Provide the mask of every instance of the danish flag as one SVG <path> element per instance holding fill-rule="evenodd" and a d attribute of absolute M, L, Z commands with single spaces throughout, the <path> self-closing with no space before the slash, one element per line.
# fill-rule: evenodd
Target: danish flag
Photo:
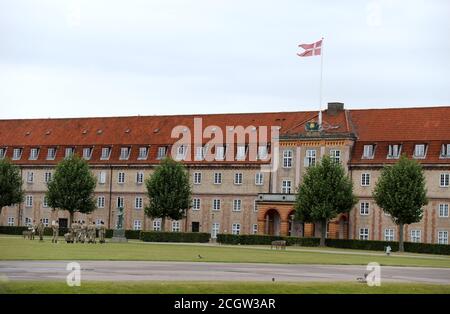
<path fill-rule="evenodd" d="M 311 44 L 300 44 L 299 47 L 303 48 L 305 51 L 302 53 L 298 53 L 296 54 L 300 57 L 307 57 L 321 55 L 322 45 L 322 43 L 323 39 Z"/>

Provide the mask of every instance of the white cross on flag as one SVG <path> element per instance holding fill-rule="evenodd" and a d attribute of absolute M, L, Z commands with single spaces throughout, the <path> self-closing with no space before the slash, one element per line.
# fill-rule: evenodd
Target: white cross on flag
<path fill-rule="evenodd" d="M 324 39 L 322 39 L 312 44 L 300 44 L 299 47 L 303 48 L 305 51 L 302 53 L 298 53 L 296 54 L 300 57 L 305 57 L 321 55 L 322 44 L 322 40 Z"/>

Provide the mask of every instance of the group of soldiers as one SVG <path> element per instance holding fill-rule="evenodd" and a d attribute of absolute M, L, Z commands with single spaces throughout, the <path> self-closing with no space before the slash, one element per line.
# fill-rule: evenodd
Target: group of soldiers
<path fill-rule="evenodd" d="M 82 220 L 74 221 L 71 226 L 69 232 L 64 235 L 65 239 L 67 243 L 79 243 L 77 242 L 86 243 L 84 242 L 91 243 L 96 243 L 96 234 L 98 229 L 99 241 L 101 243 L 105 243 L 106 228 L 102 220 L 97 228 L 95 222 L 90 223 L 86 223 Z"/>
<path fill-rule="evenodd" d="M 99 243 L 105 243 L 106 228 L 103 221 L 100 222 L 99 226 L 97 226 L 94 221 L 90 224 L 82 220 L 72 222 L 71 228 L 64 236 L 66 243 L 79 243 L 77 242 L 86 243 L 96 243 L 97 231 L 98 230 Z M 39 240 L 43 242 L 43 238 L 45 226 L 41 218 L 38 224 L 35 220 L 28 226 L 28 230 L 23 232 L 23 236 L 33 241 L 36 233 L 36 231 L 39 236 Z M 51 223 L 52 233 L 52 243 L 57 243 L 59 234 L 59 224 L 57 220 L 56 220 Z"/>

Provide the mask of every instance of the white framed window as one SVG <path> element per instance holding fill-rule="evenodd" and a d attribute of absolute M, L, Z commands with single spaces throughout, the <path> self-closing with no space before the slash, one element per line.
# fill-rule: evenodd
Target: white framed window
<path fill-rule="evenodd" d="M 426 154 L 426 145 L 424 144 L 416 144 L 414 148 L 414 157 L 417 158 L 424 158 Z"/>
<path fill-rule="evenodd" d="M 443 158 L 450 158 L 450 143 L 446 144 L 442 144 L 441 147 L 441 152 L 440 157 Z"/>
<path fill-rule="evenodd" d="M 44 175 L 44 182 L 46 183 L 50 182 L 52 177 L 52 173 L 50 172 L 45 172 Z"/>
<path fill-rule="evenodd" d="M 268 157 L 268 150 L 267 145 L 262 145 L 258 146 L 258 159 L 262 160 L 266 160 Z"/>
<path fill-rule="evenodd" d="M 177 147 L 177 152 L 176 159 L 179 160 L 184 160 L 186 155 L 187 149 L 188 148 L 184 145 L 181 145 Z"/>
<path fill-rule="evenodd" d="M 361 186 L 370 186 L 370 173 L 362 173 L 361 176 Z"/>
<path fill-rule="evenodd" d="M 7 225 L 10 226 L 14 226 L 15 222 L 15 217 L 8 217 L 7 221 Z"/>
<path fill-rule="evenodd" d="M 146 160 L 148 158 L 148 154 L 149 148 L 147 147 L 139 147 L 138 161 L 139 160 Z"/>
<path fill-rule="evenodd" d="M 218 223 L 213 223 L 212 226 L 211 234 L 211 238 L 215 239 L 216 237 L 217 239 L 217 235 L 219 232 L 220 228 L 220 224 Z"/>
<path fill-rule="evenodd" d="M 106 172 L 104 171 L 100 171 L 98 174 L 98 180 L 99 184 L 105 184 L 106 182 Z"/>
<path fill-rule="evenodd" d="M 417 243 L 421 242 L 421 230 L 415 229 L 414 229 L 410 231 L 410 241 L 413 242 Z"/>
<path fill-rule="evenodd" d="M 222 173 L 219 172 L 215 172 L 214 175 L 214 184 L 222 184 Z"/>
<path fill-rule="evenodd" d="M 141 220 L 134 220 L 133 227 L 134 230 L 139 230 L 143 229 L 141 227 Z"/>
<path fill-rule="evenodd" d="M 34 179 L 34 172 L 30 171 L 28 171 L 27 174 L 27 183 L 33 183 Z"/>
<path fill-rule="evenodd" d="M 218 160 L 224 160 L 225 156 L 225 147 L 223 146 L 219 146 L 217 145 L 215 149 L 215 159 Z"/>
<path fill-rule="evenodd" d="M 142 172 L 137 172 L 136 175 L 136 183 L 138 184 L 142 184 L 144 180 L 144 173 Z"/>
<path fill-rule="evenodd" d="M 90 160 L 91 158 L 93 149 L 90 147 L 86 147 L 88 148 L 83 148 L 83 158 L 86 160 Z"/>
<path fill-rule="evenodd" d="M 192 209 L 195 210 L 200 210 L 201 206 L 201 202 L 200 198 L 193 198 L 193 202 Z"/>
<path fill-rule="evenodd" d="M 43 218 L 42 221 L 44 225 L 44 227 L 48 227 L 49 225 L 49 219 L 47 218 Z"/>
<path fill-rule="evenodd" d="M 99 159 L 104 160 L 108 160 L 110 158 L 111 148 L 109 147 L 103 147 L 101 153 L 101 158 Z"/>
<path fill-rule="evenodd" d="M 143 198 L 141 197 L 136 197 L 135 200 L 135 209 L 142 209 L 143 207 Z"/>
<path fill-rule="evenodd" d="M 447 203 L 443 203 L 439 204 L 439 217 L 445 217 L 445 218 L 449 217 L 449 204 Z"/>
<path fill-rule="evenodd" d="M 258 211 L 257 202 L 259 200 L 255 199 L 254 202 L 253 211 L 256 212 Z"/>
<path fill-rule="evenodd" d="M 39 148 L 31 148 L 30 153 L 29 160 L 37 160 L 38 158 L 39 152 Z"/>
<path fill-rule="evenodd" d="M 20 160 L 22 153 L 22 148 L 14 148 L 13 151 L 13 158 L 11 159 L 16 160 Z"/>
<path fill-rule="evenodd" d="M 450 181 L 450 173 L 441 173 L 440 176 L 440 187 L 449 187 Z"/>
<path fill-rule="evenodd" d="M 154 220 L 153 221 L 153 231 L 161 231 L 161 219 L 156 219 Z"/>
<path fill-rule="evenodd" d="M 360 215 L 369 215 L 369 202 L 360 202 Z"/>
<path fill-rule="evenodd" d="M 97 201 L 97 208 L 104 208 L 105 206 L 105 196 L 98 196 Z"/>
<path fill-rule="evenodd" d="M 47 153 L 47 158 L 45 159 L 50 160 L 54 160 L 56 156 L 56 148 L 48 148 Z"/>
<path fill-rule="evenodd" d="M 25 226 L 29 227 L 30 225 L 31 227 L 32 221 L 33 220 L 29 217 L 25 217 L 25 224 L 24 222 Z"/>
<path fill-rule="evenodd" d="M 43 198 L 43 202 L 42 205 L 43 203 L 43 208 L 48 208 L 48 199 L 45 195 Z"/>
<path fill-rule="evenodd" d="M 130 155 L 131 149 L 130 147 L 121 147 L 120 154 L 120 155 L 119 159 L 122 160 L 128 160 Z"/>
<path fill-rule="evenodd" d="M 221 209 L 221 200 L 219 199 L 213 199 L 212 208 L 215 211 L 217 211 Z"/>
<path fill-rule="evenodd" d="M 307 167 L 314 166 L 316 163 L 316 150 L 315 150 L 310 149 L 306 150 L 306 155 L 304 163 L 306 168 Z"/>
<path fill-rule="evenodd" d="M 438 231 L 438 244 L 448 244 L 448 231 Z"/>
<path fill-rule="evenodd" d="M 282 183 L 282 188 L 281 193 L 284 194 L 291 194 L 292 188 L 291 190 L 292 181 L 290 180 L 283 180 Z"/>
<path fill-rule="evenodd" d="M 0 148 L 0 159 L 4 159 L 4 158 L 6 154 L 6 149 L 4 148 Z"/>
<path fill-rule="evenodd" d="M 390 159 L 395 159 L 399 158 L 401 151 L 401 145 L 399 144 L 392 144 L 388 146 L 388 153 L 387 158 Z"/>
<path fill-rule="evenodd" d="M 65 150 L 65 158 L 69 158 L 73 156 L 75 150 L 74 147 L 67 147 Z"/>
<path fill-rule="evenodd" d="M 234 184 L 237 185 L 241 185 L 243 182 L 243 173 L 235 173 L 234 180 Z"/>
<path fill-rule="evenodd" d="M 172 232 L 180 232 L 180 221 L 172 221 Z"/>
<path fill-rule="evenodd" d="M 332 161 L 336 163 L 340 163 L 341 159 L 341 150 L 335 149 L 331 149 L 330 152 L 330 157 Z"/>
<path fill-rule="evenodd" d="M 165 146 L 162 146 L 158 147 L 157 159 L 162 159 L 166 156 L 166 152 L 167 148 Z"/>
<path fill-rule="evenodd" d="M 198 185 L 201 184 L 202 177 L 202 173 L 200 172 L 194 172 L 194 184 Z"/>
<path fill-rule="evenodd" d="M 360 228 L 359 231 L 359 239 L 362 240 L 369 240 L 369 229 L 367 228 Z"/>
<path fill-rule="evenodd" d="M 363 154 L 362 158 L 365 159 L 373 159 L 374 155 L 374 145 L 372 144 L 368 144 L 370 145 L 364 145 L 363 150 Z"/>
<path fill-rule="evenodd" d="M 31 195 L 27 195 L 26 198 L 25 206 L 28 207 L 28 208 L 33 206 L 33 196 Z"/>
<path fill-rule="evenodd" d="M 252 231 L 253 234 L 257 234 L 258 232 L 258 224 L 253 224 Z"/>
<path fill-rule="evenodd" d="M 124 208 L 124 198 L 119 196 L 118 198 L 117 196 L 117 208 Z"/>
<path fill-rule="evenodd" d="M 125 172 L 118 172 L 118 183 L 121 184 L 125 183 Z"/>
<path fill-rule="evenodd" d="M 98 218 L 95 220 L 96 227 L 100 227 L 101 225 L 102 219 Z"/>
<path fill-rule="evenodd" d="M 263 185 L 264 183 L 264 174 L 260 172 L 259 172 L 255 174 L 255 185 Z"/>
<path fill-rule="evenodd" d="M 241 211 L 242 201 L 241 199 L 234 199 L 233 202 L 233 211 L 237 212 L 240 211 Z"/>
<path fill-rule="evenodd" d="M 233 223 L 232 226 L 232 234 L 237 235 L 239 235 L 240 234 L 241 226 L 239 223 Z"/>
<path fill-rule="evenodd" d="M 196 146 L 195 151 L 196 152 L 195 155 L 195 160 L 200 161 L 204 159 L 205 155 L 205 148 L 201 146 Z"/>
<path fill-rule="evenodd" d="M 283 153 L 283 168 L 291 168 L 293 163 L 293 151 L 291 150 L 284 150 Z"/>
<path fill-rule="evenodd" d="M 236 158 L 238 160 L 245 160 L 246 154 L 246 146 L 242 145 L 238 145 L 237 147 L 237 151 Z"/>
<path fill-rule="evenodd" d="M 394 229 L 385 229 L 384 232 L 384 240 L 387 241 L 394 241 Z"/>

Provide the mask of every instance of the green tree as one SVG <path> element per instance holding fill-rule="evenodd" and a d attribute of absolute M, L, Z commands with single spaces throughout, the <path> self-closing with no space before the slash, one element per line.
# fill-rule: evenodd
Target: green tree
<path fill-rule="evenodd" d="M 385 166 L 382 171 L 373 193 L 373 196 L 378 206 L 383 209 L 386 213 L 390 214 L 392 219 L 399 227 L 399 251 L 404 252 L 404 225 L 418 222 L 422 219 L 423 211 L 423 206 L 428 203 L 426 195 L 426 182 L 422 167 L 416 160 L 408 159 L 404 154 L 395 165 Z"/>
<path fill-rule="evenodd" d="M 69 211 L 70 215 L 70 223 L 73 223 L 73 216 L 75 212 L 86 213 L 92 212 L 96 207 L 94 196 L 94 190 L 96 186 L 96 178 L 91 172 L 86 161 L 75 155 L 60 162 L 57 166 L 54 174 L 52 178 L 47 184 L 48 190 L 46 194 L 47 200 L 50 207 Z"/>
<path fill-rule="evenodd" d="M 147 192 L 149 199 L 149 205 L 145 207 L 145 213 L 152 218 L 161 218 L 161 227 L 163 232 L 165 229 L 165 221 L 167 217 L 173 220 L 179 220 L 185 216 L 187 209 L 191 207 L 191 200 L 192 192 L 189 180 L 189 175 L 184 165 L 169 158 L 165 158 L 150 177 L 146 181 Z"/>
<path fill-rule="evenodd" d="M 0 214 L 3 207 L 12 205 L 23 202 L 24 197 L 24 193 L 22 189 L 22 185 L 23 183 L 19 167 L 13 164 L 7 159 L 2 159 L 0 162 Z"/>
<path fill-rule="evenodd" d="M 353 187 L 351 179 L 346 174 L 342 165 L 331 160 L 329 156 L 325 156 L 317 165 L 309 167 L 299 187 L 294 206 L 295 212 L 295 219 L 304 222 L 317 223 L 321 223 L 321 234 L 320 245 L 325 247 L 326 229 L 328 222 L 339 214 L 349 212 L 356 203 L 357 200 L 353 193 Z"/>

